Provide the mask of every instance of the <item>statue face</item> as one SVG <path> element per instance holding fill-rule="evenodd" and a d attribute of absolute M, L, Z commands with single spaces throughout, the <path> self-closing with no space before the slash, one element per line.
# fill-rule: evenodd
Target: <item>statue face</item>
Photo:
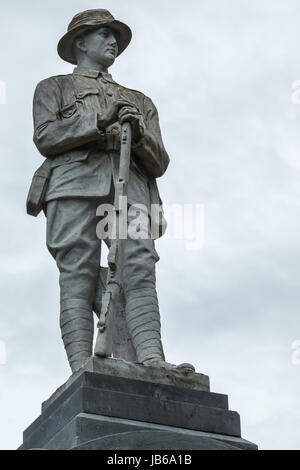
<path fill-rule="evenodd" d="M 88 32 L 81 37 L 76 40 L 76 44 L 77 48 L 95 63 L 100 64 L 106 68 L 111 66 L 114 62 L 118 52 L 118 47 L 116 39 L 115 34 L 110 28 L 106 27 L 100 27 L 95 29 L 90 32 Z"/>

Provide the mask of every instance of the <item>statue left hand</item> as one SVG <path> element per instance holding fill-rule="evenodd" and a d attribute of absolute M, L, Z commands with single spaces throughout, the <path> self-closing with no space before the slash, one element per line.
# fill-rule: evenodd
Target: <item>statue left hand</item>
<path fill-rule="evenodd" d="M 132 126 L 132 131 L 133 141 L 136 142 L 144 135 L 145 126 L 143 120 L 142 115 L 136 107 L 132 106 L 124 106 L 120 111 L 118 115 L 119 122 L 121 125 L 126 122 L 130 122 Z"/>

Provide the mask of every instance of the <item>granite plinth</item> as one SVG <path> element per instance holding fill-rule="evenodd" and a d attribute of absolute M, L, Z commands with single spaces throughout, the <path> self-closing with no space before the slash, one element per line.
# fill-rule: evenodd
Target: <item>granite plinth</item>
<path fill-rule="evenodd" d="M 255 449 L 255 445 L 241 438 L 240 419 L 237 412 L 228 410 L 228 396 L 192 387 L 192 377 L 182 377 L 181 380 L 188 379 L 187 387 L 138 379 L 116 376 L 83 369 L 77 373 L 44 404 L 42 414 L 25 430 L 22 449 L 76 449 L 80 450 L 145 449 L 157 450 L 164 449 L 223 449 L 227 446 L 228 450 L 237 449 Z M 200 386 L 199 376 L 194 383 L 196 387 Z"/>
<path fill-rule="evenodd" d="M 140 363 L 129 362 L 121 359 L 116 359 L 110 358 L 102 359 L 92 356 L 81 369 L 72 375 L 67 382 L 57 389 L 49 399 L 42 403 L 42 412 L 59 396 L 81 375 L 83 371 L 100 373 L 115 377 L 121 377 L 131 379 L 141 380 L 154 383 L 170 385 L 174 385 L 184 389 L 188 389 L 206 391 L 210 391 L 209 376 L 199 373 L 185 374 L 176 370 L 167 370 L 151 366 L 145 366 Z"/>

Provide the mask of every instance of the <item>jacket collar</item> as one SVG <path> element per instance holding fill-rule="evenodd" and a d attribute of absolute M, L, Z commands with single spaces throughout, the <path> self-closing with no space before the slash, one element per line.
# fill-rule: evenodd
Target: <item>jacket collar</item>
<path fill-rule="evenodd" d="M 75 67 L 73 71 L 73 74 L 87 77 L 96 79 L 100 76 L 103 76 L 104 79 L 113 83 L 114 83 L 114 81 L 111 74 L 97 71 L 98 70 L 94 70 L 85 68 Z"/>

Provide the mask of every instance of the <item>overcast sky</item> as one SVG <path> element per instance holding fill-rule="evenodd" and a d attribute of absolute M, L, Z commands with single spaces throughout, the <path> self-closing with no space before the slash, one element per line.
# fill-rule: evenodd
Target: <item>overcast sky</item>
<path fill-rule="evenodd" d="M 1 206 L 1 297 L 0 341 L 6 344 L 7 362 L 0 367 L 0 449 L 15 449 L 22 443 L 22 431 L 40 414 L 40 406 L 70 375 L 59 331 L 59 298 L 57 269 L 45 246 L 45 220 L 42 214 L 36 219 L 25 215 L 25 202 L 32 175 L 42 160 L 32 141 L 32 97 L 36 84 L 48 76 L 72 72 L 72 67 L 57 56 L 56 45 L 74 14 L 88 8 L 108 8 L 114 16 L 130 25 L 133 31 L 133 42 L 110 70 L 116 81 L 150 96 L 158 108 L 165 145 L 170 155 L 171 163 L 167 172 L 158 183 L 164 203 L 203 204 L 205 208 L 205 244 L 200 251 L 187 251 L 185 241 L 162 238 L 156 243 L 161 259 L 157 266 L 157 278 L 165 352 L 169 362 L 193 362 L 198 372 L 210 375 L 212 391 L 228 394 L 230 407 L 241 414 L 243 437 L 257 443 L 261 449 L 300 449 L 300 366 L 292 362 L 292 343 L 300 338 L 300 131 L 300 106 L 292 103 L 292 83 L 300 77 L 300 0 L 166 0 L 111 0 L 106 3 L 78 0 L 44 2 L 30 0 L 1 3 L 1 21 L 0 79 L 6 83 L 6 104 L 0 104 Z"/>

